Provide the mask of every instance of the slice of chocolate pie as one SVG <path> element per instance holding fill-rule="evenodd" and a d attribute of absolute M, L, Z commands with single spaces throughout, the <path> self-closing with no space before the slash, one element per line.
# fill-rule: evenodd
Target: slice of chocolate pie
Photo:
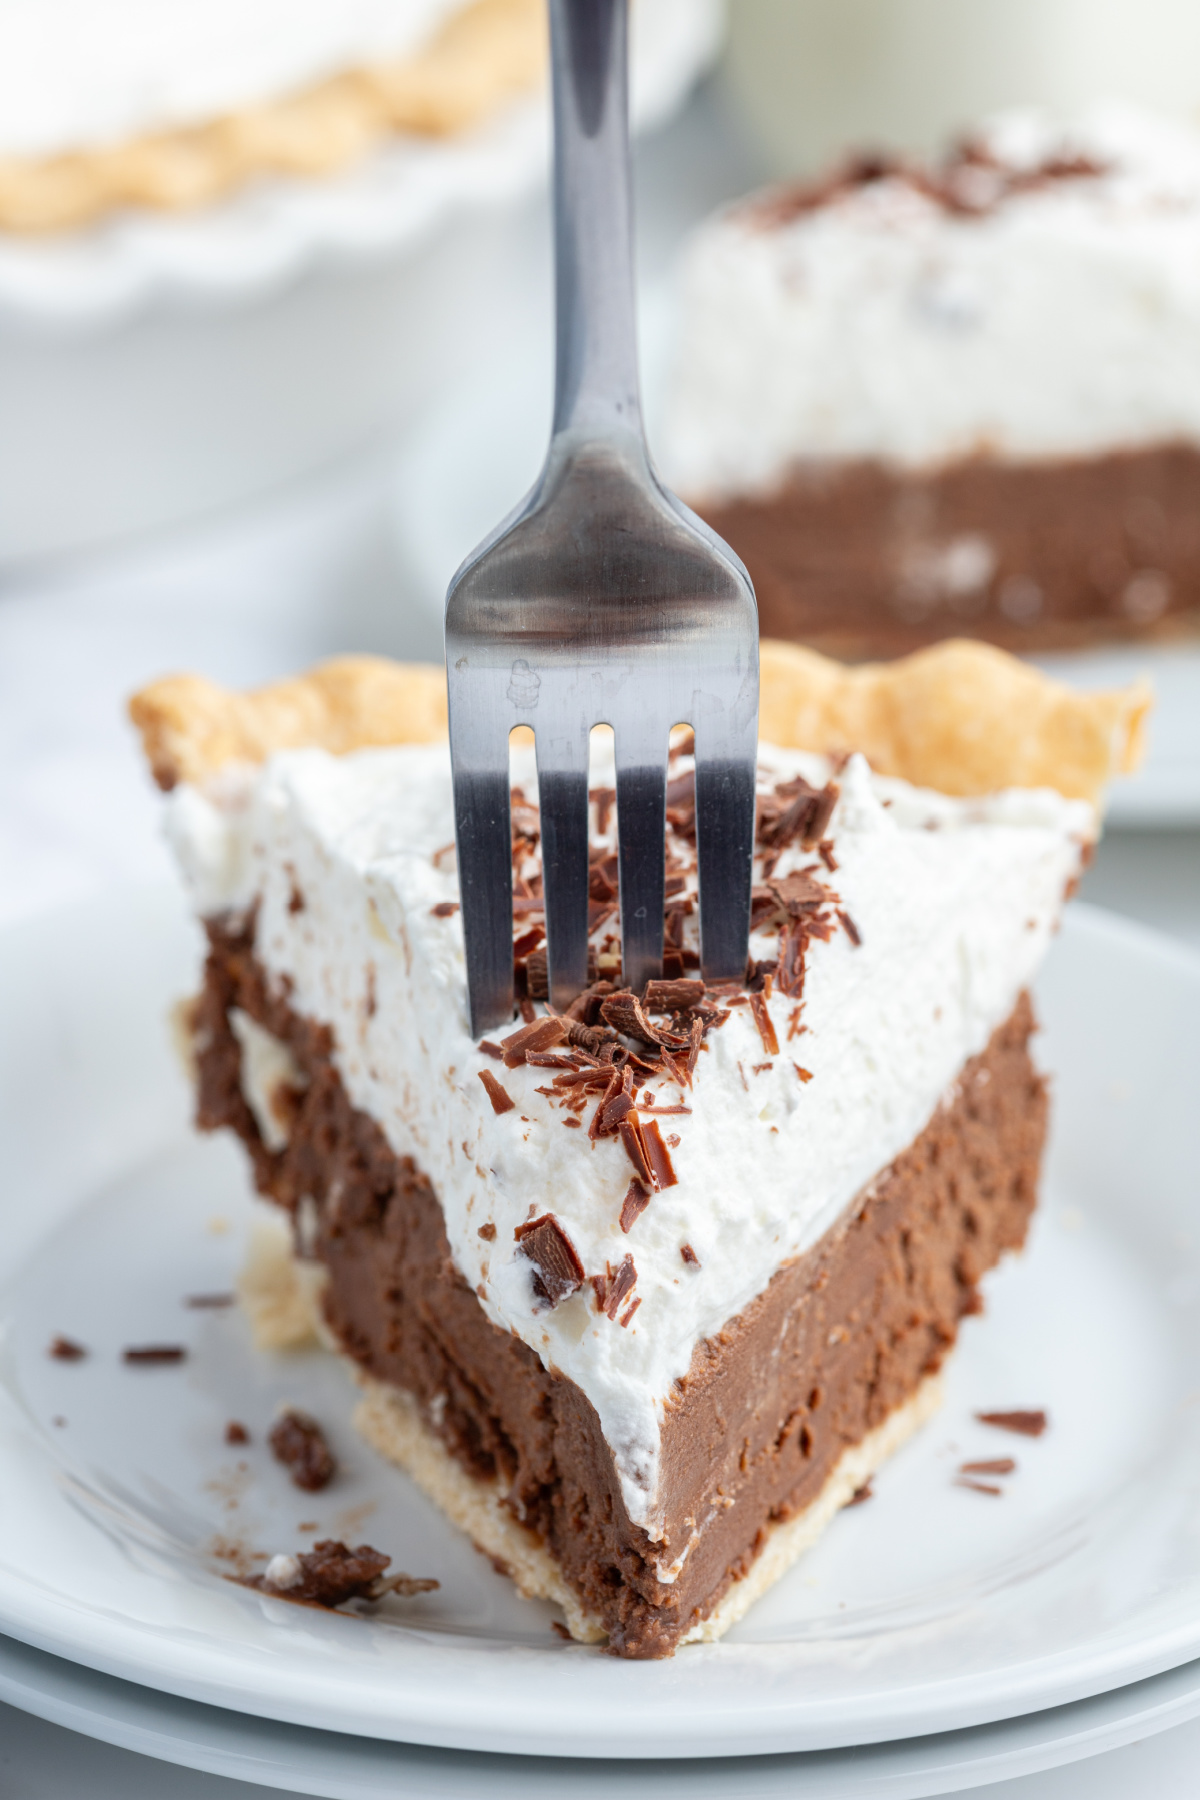
<path fill-rule="evenodd" d="M 1095 834 L 1100 787 L 1135 755 L 1144 696 L 1073 696 L 998 652 L 960 644 L 882 669 L 847 671 L 803 653 L 764 645 L 763 713 L 777 744 L 762 747 L 751 961 L 744 983 L 706 989 L 697 969 L 693 784 L 685 733 L 671 756 L 664 975 L 637 994 L 622 987 L 617 913 L 614 794 L 601 764 L 592 787 L 592 984 L 562 1017 L 547 1009 L 536 782 L 532 750 L 515 751 L 512 816 L 519 1013 L 493 1043 L 468 1035 L 447 749 L 439 736 L 440 673 L 350 659 L 255 696 L 233 696 L 188 677 L 156 684 L 133 702 L 159 784 L 171 790 L 167 826 L 210 943 L 204 987 L 190 1014 L 202 1128 L 233 1127 L 247 1146 L 259 1191 L 291 1213 L 296 1270 L 283 1298 L 317 1306 L 321 1332 L 351 1360 L 362 1386 L 358 1426 L 530 1593 L 560 1602 L 573 1635 L 640 1658 L 720 1635 L 778 1577 L 937 1402 L 937 1376 L 987 1267 L 1023 1241 L 1037 1188 L 1047 1095 L 1030 1057 L 1030 984 Z M 281 1287 L 257 1271 L 279 1342 Z"/>

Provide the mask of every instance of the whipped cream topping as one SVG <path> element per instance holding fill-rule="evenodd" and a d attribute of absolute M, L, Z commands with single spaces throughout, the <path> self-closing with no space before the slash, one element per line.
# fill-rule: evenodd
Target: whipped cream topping
<path fill-rule="evenodd" d="M 700 228 L 684 260 L 675 380 L 658 449 L 666 478 L 692 500 L 767 494 L 798 464 L 824 458 L 870 458 L 918 468 L 982 452 L 1008 458 L 1047 458 L 1200 437 L 1200 134 L 1183 126 L 1108 107 L 1063 130 L 1030 115 L 1005 115 L 979 134 L 975 162 L 961 167 L 948 189 L 922 171 L 829 185 L 823 197 L 789 210 L 786 191 L 741 203 Z"/>
<path fill-rule="evenodd" d="M 41 157 L 119 142 L 171 128 L 203 123 L 235 110 L 279 98 L 342 71 L 401 56 L 418 48 L 465 0 L 202 0 L 0 0 L 0 157 Z"/>
<path fill-rule="evenodd" d="M 168 829 L 200 913 L 257 906 L 256 953 L 299 1011 L 332 1027 L 337 1068 L 353 1102 L 428 1173 L 440 1197 L 453 1256 L 491 1319 L 577 1383 L 595 1407 L 615 1460 L 631 1519 L 661 1538 L 657 1473 L 664 1405 L 701 1339 L 714 1333 L 763 1289 L 781 1264 L 811 1245 L 927 1123 L 966 1059 L 982 1050 L 1037 969 L 1095 823 L 1093 808 L 1048 791 L 1014 791 L 979 800 L 954 800 L 876 776 L 858 755 L 836 774 L 840 794 L 826 833 L 835 871 L 794 843 L 780 853 L 772 879 L 814 867 L 836 896 L 837 929 L 808 945 L 802 1003 L 778 990 L 738 1006 L 704 1039 L 691 1089 L 654 1077 L 652 1102 L 691 1110 L 657 1116 L 676 1174 L 624 1232 L 619 1219 L 634 1169 L 618 1136 L 592 1138 L 554 1096 L 546 1067 L 508 1067 L 482 1052 L 469 1034 L 452 840 L 452 796 L 445 746 L 373 749 L 338 758 L 316 749 L 281 753 L 262 768 L 171 795 Z M 598 1311 L 590 1284 L 548 1308 L 514 1235 L 524 1223 L 551 1211 L 589 1277 L 634 1258 L 636 1278 L 617 1317 Z M 832 774 L 825 758 L 762 748 L 763 791 L 797 775 L 820 787 Z M 514 1105 L 497 1114 L 479 1076 L 498 1080 Z M 757 932 L 751 950 L 759 959 L 776 954 L 776 936 Z M 532 758 L 515 772 L 529 800 L 537 794 Z M 780 1048 L 770 1054 L 760 1025 L 763 1006 Z"/>

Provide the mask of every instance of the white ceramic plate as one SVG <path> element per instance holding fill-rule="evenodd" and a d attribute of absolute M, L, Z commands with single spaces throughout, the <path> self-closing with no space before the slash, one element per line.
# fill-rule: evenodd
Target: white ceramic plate
<path fill-rule="evenodd" d="M 462 560 L 532 484 L 544 456 L 550 415 L 550 352 L 543 342 L 516 343 L 511 359 L 485 381 L 462 382 L 438 401 L 403 453 L 394 483 L 393 528 L 409 591 L 416 602 L 440 619 L 447 583 Z M 1084 690 L 1118 686 L 1148 674 L 1157 692 L 1146 765 L 1137 775 L 1114 786 L 1108 820 L 1114 826 L 1200 827 L 1200 644 L 1121 647 L 1035 659 L 1055 677 Z M 672 303 L 669 288 L 662 283 L 644 293 L 640 326 L 648 431 L 651 443 L 671 353 Z"/>
<path fill-rule="evenodd" d="M 164 294 L 193 307 L 240 302 L 271 290 L 316 262 L 355 263 L 390 257 L 413 246 L 455 210 L 517 195 L 541 178 L 548 156 L 548 112 L 544 96 L 513 107 L 475 132 L 435 143 L 401 138 L 338 176 L 314 181 L 261 180 L 250 184 L 217 206 L 187 214 L 124 213 L 77 232 L 26 240 L 0 232 L 0 324 L 74 331 L 115 322 Z M 639 0 L 632 19 L 632 113 L 638 129 L 655 125 L 670 115 L 716 53 L 724 24 L 724 0 Z"/>
<path fill-rule="evenodd" d="M 308 1726 L 454 1748 L 587 1756 L 671 1757 L 820 1749 L 963 1728 L 1098 1694 L 1200 1656 L 1200 1110 L 1193 1104 L 1200 1022 L 1200 960 L 1139 929 L 1077 907 L 1055 949 L 1040 992 L 1058 1113 L 1042 1212 L 1029 1252 L 990 1280 L 987 1316 L 966 1323 L 944 1413 L 881 1474 L 873 1501 L 848 1513 L 728 1639 L 653 1665 L 623 1663 L 555 1638 L 548 1609 L 522 1602 L 399 1475 L 357 1444 L 346 1423 L 348 1382 L 326 1357 L 255 1357 L 237 1313 L 187 1310 L 184 1295 L 229 1287 L 251 1203 L 235 1147 L 189 1138 L 183 1084 L 170 1065 L 161 1012 L 193 980 L 193 938 L 170 891 L 154 888 L 18 927 L 0 937 L 0 1099 L 6 1159 L 0 1237 L 0 1625 L 16 1638 L 112 1674 L 204 1702 Z M 222 1578 L 218 1539 L 267 1552 L 305 1542 L 304 1524 L 381 1547 L 412 1573 L 437 1575 L 441 1591 L 366 1619 L 324 1615 L 263 1598 Z M 299 1400 L 328 1424 L 345 1473 L 316 1500 L 298 1495 L 262 1450 L 262 1430 L 283 1397 Z M 1053 1426 L 1041 1441 L 1007 1438 L 972 1422 L 976 1408 L 1046 1406 Z M 1020 1464 L 1000 1499 L 952 1483 L 961 1459 L 1006 1451 Z M 123 1345 L 186 1342 L 184 1366 L 132 1370 L 119 1360 Z M 45 1354 L 57 1331 L 91 1347 L 86 1362 L 65 1364 Z M 228 1419 L 245 1421 L 256 1441 L 243 1453 L 222 1442 Z"/>
<path fill-rule="evenodd" d="M 192 1702 L 115 1679 L 0 1637 L 0 1699 L 51 1722 L 144 1756 L 267 1787 L 343 1800 L 393 1800 L 401 1792 L 434 1800 L 558 1800 L 610 1800 L 615 1777 L 611 1762 L 438 1750 L 291 1726 Z M 619 1776 L 623 1800 L 911 1800 L 972 1789 L 1071 1764 L 1181 1725 L 1200 1714 L 1200 1664 L 1192 1663 L 1088 1700 L 969 1730 L 858 1748 L 765 1756 L 625 1762 Z M 139 1794 L 155 1792 L 141 1763 L 133 1772 Z M 105 1794 L 122 1792 L 114 1773 L 102 1786 Z M 15 1758 L 17 1776 L 41 1743 L 37 1740 L 24 1760 Z"/>

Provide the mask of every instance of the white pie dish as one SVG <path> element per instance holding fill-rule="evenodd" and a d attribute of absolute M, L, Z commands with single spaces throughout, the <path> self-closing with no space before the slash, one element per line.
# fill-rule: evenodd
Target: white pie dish
<path fill-rule="evenodd" d="M 502 354 L 510 323 L 536 305 L 549 317 L 544 223 L 524 201 L 541 187 L 548 163 L 548 111 L 543 94 L 459 138 L 429 143 L 399 140 L 335 179 L 253 182 L 221 204 L 197 213 L 119 215 L 84 230 L 41 238 L 0 237 L 0 566 L 77 550 L 201 514 L 289 480 L 402 423 L 455 372 Z M 724 16 L 723 0 L 640 0 L 635 12 L 633 106 L 637 129 L 653 128 L 671 116 L 718 50 Z"/>
<path fill-rule="evenodd" d="M 1191 1301 L 1200 1281 L 1200 1124 L 1189 1101 L 1196 1062 L 1200 961 L 1148 932 L 1075 908 L 1039 987 L 1058 1110 L 1042 1215 L 1029 1252 L 990 1279 L 988 1315 L 967 1324 L 942 1415 L 884 1471 L 871 1505 L 853 1509 L 729 1638 L 658 1665 L 626 1665 L 552 1636 L 549 1610 L 520 1601 L 396 1473 L 378 1463 L 347 1429 L 345 1376 L 325 1358 L 258 1358 L 237 1314 L 185 1310 L 183 1295 L 230 1285 L 249 1185 L 233 1146 L 190 1139 L 184 1085 L 170 1065 L 161 1012 L 194 978 L 195 944 L 170 891 L 153 887 L 11 929 L 0 940 L 6 1008 L 0 1021 L 0 1081 L 9 1176 L 3 1202 L 0 1385 L 0 1629 L 105 1672 L 203 1702 L 326 1729 L 465 1749 L 665 1758 L 825 1748 L 968 1727 L 1106 1691 L 1200 1656 L 1200 1551 L 1188 1500 L 1200 1471 L 1200 1324 Z M 264 1550 L 293 1547 L 304 1520 L 393 1552 L 400 1567 L 442 1579 L 441 1592 L 371 1620 L 321 1616 L 225 1583 L 208 1550 L 218 1532 Z M 280 1398 L 300 1400 L 328 1424 L 346 1470 L 326 1497 L 297 1496 L 262 1450 L 262 1429 Z M 1020 1464 L 1003 1499 L 958 1490 L 951 1479 L 962 1457 L 1007 1454 Z M 977 1408 L 1047 1406 L 1052 1429 L 1035 1444 L 972 1423 Z M 129 1370 L 121 1346 L 156 1340 L 193 1346 L 183 1368 Z M 56 1331 L 90 1344 L 89 1360 L 69 1365 L 45 1355 Z M 257 1442 L 239 1454 L 220 1441 L 229 1417 L 248 1423 Z M 214 1214 L 234 1222 L 222 1236 L 207 1229 Z"/>

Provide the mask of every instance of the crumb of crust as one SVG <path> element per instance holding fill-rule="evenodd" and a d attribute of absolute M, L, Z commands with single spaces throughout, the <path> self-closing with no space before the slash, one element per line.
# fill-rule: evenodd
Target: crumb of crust
<path fill-rule="evenodd" d="M 1040 1437 L 1048 1427 L 1048 1417 L 1045 1411 L 1040 1409 L 977 1412 L 975 1416 L 978 1421 L 990 1426 L 1033 1438 Z"/>
<path fill-rule="evenodd" d="M 232 1292 L 212 1292 L 210 1293 L 198 1293 L 185 1296 L 183 1305 L 192 1309 L 221 1309 L 234 1305 L 236 1297 Z"/>
<path fill-rule="evenodd" d="M 684 1243 L 680 1249 L 681 1260 L 686 1264 L 697 1268 L 701 1266 L 699 1257 L 690 1243 Z"/>
<path fill-rule="evenodd" d="M 960 1464 L 959 1473 L 965 1475 L 984 1475 L 1001 1476 L 1013 1473 L 1017 1466 L 1015 1459 L 1008 1457 L 970 1461 Z"/>
<path fill-rule="evenodd" d="M 845 1504 L 846 1508 L 857 1506 L 873 1498 L 874 1494 L 871 1479 L 869 1479 L 854 1491 L 849 1499 Z"/>
<path fill-rule="evenodd" d="M 333 1610 L 352 1600 L 376 1601 L 391 1593 L 406 1597 L 437 1590 L 440 1584 L 432 1578 L 415 1578 L 403 1573 L 385 1577 L 392 1558 L 366 1544 L 352 1549 L 338 1540 L 326 1540 L 317 1541 L 311 1550 L 297 1554 L 281 1553 L 271 1557 L 261 1574 L 241 1578 L 241 1584 L 278 1598 Z"/>
<path fill-rule="evenodd" d="M 477 1233 L 478 1237 L 486 1241 L 490 1242 L 494 1240 L 496 1236 L 496 1227 L 494 1223 L 489 1222 L 480 1226 Z"/>
<path fill-rule="evenodd" d="M 226 1425 L 224 1434 L 225 1442 L 230 1445 L 246 1445 L 251 1441 L 250 1434 L 246 1426 L 237 1421 L 231 1421 Z"/>
<path fill-rule="evenodd" d="M 338 1467 L 321 1428 L 310 1416 L 296 1409 L 289 1408 L 281 1412 L 270 1432 L 268 1441 L 274 1457 L 287 1468 L 294 1485 L 304 1491 L 315 1492 L 324 1489 L 334 1477 Z"/>
<path fill-rule="evenodd" d="M 515 1102 L 499 1080 L 488 1069 L 477 1072 L 487 1094 L 496 1115 L 502 1115 L 515 1109 Z"/>
<path fill-rule="evenodd" d="M 48 1347 L 48 1355 L 55 1359 L 63 1361 L 78 1361 L 87 1357 L 88 1351 L 85 1346 L 63 1335 L 56 1335 Z"/>
<path fill-rule="evenodd" d="M 138 1366 L 169 1365 L 178 1364 L 186 1360 L 187 1352 L 186 1347 L 178 1345 L 153 1344 L 142 1346 L 133 1346 L 125 1348 L 122 1352 L 123 1361 L 128 1364 Z"/>
<path fill-rule="evenodd" d="M 528 1221 L 516 1228 L 514 1235 L 520 1251 L 533 1264 L 533 1286 L 536 1296 L 552 1308 L 581 1288 L 585 1279 L 584 1269 L 571 1240 L 555 1216 L 548 1213 Z"/>

